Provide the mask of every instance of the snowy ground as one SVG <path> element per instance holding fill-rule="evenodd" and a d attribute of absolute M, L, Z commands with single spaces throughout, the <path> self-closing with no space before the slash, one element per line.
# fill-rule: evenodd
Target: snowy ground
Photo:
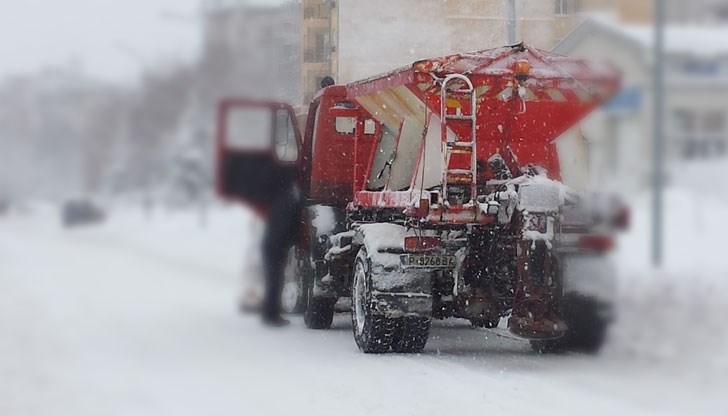
<path fill-rule="evenodd" d="M 638 202 L 634 231 L 621 242 L 620 263 L 622 270 L 619 320 L 604 352 L 595 358 L 581 355 L 538 356 L 525 343 L 485 330 L 471 330 L 463 320 L 437 323 L 424 354 L 370 356 L 359 353 L 352 338 L 348 315 L 339 315 L 331 331 L 309 331 L 296 317 L 291 328 L 272 330 L 263 328 L 255 317 L 240 316 L 235 309 L 243 251 L 253 249 L 245 234 L 251 216 L 237 209 L 216 209 L 201 229 L 194 214 L 156 212 L 150 219 L 131 211 L 116 212 L 107 225 L 67 231 L 58 226 L 55 212 L 39 206 L 30 214 L 0 218 L 0 416 L 62 415 L 278 415 L 301 414 L 332 415 L 418 415 L 469 412 L 522 415 L 538 414 L 641 415 L 728 414 L 728 345 L 723 317 L 728 315 L 728 258 L 719 246 L 704 251 L 704 240 L 721 242 L 725 226 L 713 221 L 727 206 L 705 202 L 705 214 L 697 220 L 688 215 L 689 201 L 680 194 L 670 194 L 675 206 L 667 222 L 706 221 L 698 236 L 693 227 L 668 238 L 668 272 L 652 272 L 644 261 L 646 220 L 644 202 Z"/>

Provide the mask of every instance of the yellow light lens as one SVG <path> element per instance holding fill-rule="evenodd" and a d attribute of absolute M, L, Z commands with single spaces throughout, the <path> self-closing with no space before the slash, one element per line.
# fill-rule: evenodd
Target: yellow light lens
<path fill-rule="evenodd" d="M 528 60 L 524 59 L 523 59 L 516 61 L 514 72 L 516 76 L 516 77 L 521 78 L 528 77 L 530 73 L 531 66 Z"/>

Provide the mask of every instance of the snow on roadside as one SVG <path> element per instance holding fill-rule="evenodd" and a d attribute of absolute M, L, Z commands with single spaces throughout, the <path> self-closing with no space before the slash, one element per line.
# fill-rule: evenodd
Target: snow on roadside
<path fill-rule="evenodd" d="M 117 240 L 130 248 L 147 251 L 149 255 L 156 256 L 172 262 L 187 262 L 218 276 L 239 276 L 244 266 L 258 262 L 258 242 L 263 230 L 263 221 L 251 211 L 234 205 L 214 205 L 202 220 L 198 213 L 185 210 L 158 209 L 148 215 L 138 211 L 115 211 L 110 214 L 109 221 L 104 226 L 104 235 Z"/>
<path fill-rule="evenodd" d="M 651 208 L 649 194 L 634 201 L 632 208 L 633 222 L 631 230 L 620 238 L 617 254 L 617 264 L 619 271 L 618 320 L 612 329 L 610 344 L 607 349 L 610 353 L 634 355 L 662 362 L 669 361 L 687 371 L 700 371 L 708 366 L 728 376 L 728 332 L 723 318 L 728 315 L 728 258 L 725 254 L 725 238 L 728 234 L 728 224 L 723 217 L 728 210 L 728 201 L 714 195 L 674 188 L 665 191 L 664 247 L 664 267 L 658 270 L 650 265 Z"/>
<path fill-rule="evenodd" d="M 206 226 L 201 227 L 194 212 L 155 211 L 149 219 L 136 210 L 113 211 L 105 225 L 61 230 L 55 210 L 44 211 L 33 218 L 10 218 L 6 225 L 0 219 L 0 260 L 3 288 L 11 301 L 0 303 L 6 336 L 0 344 L 7 359 L 0 365 L 11 400 L 0 400 L 0 414 L 47 414 L 50 406 L 56 414 L 229 414 L 237 411 L 268 414 L 306 413 L 339 414 L 345 408 L 350 414 L 440 414 L 454 408 L 509 414 L 687 414 L 724 414 L 726 374 L 715 371 L 720 345 L 708 336 L 712 330 L 694 317 L 709 314 L 719 333 L 726 299 L 714 294 L 726 287 L 712 274 L 715 290 L 701 292 L 677 270 L 664 277 L 627 264 L 622 280 L 622 316 L 605 356 L 593 359 L 579 355 L 541 356 L 531 353 L 526 343 L 468 328 L 467 323 L 437 323 L 424 355 L 366 356 L 355 349 L 346 315 L 337 317 L 337 325 L 330 331 L 307 331 L 298 318 L 286 331 L 263 331 L 256 319 L 236 316 L 227 300 L 239 283 L 240 266 L 246 252 L 255 253 L 255 219 L 240 207 L 213 207 Z M 705 387 L 687 382 L 682 375 L 696 373 L 690 380 L 713 383 Z M 346 381 L 357 374 L 356 388 Z M 624 235 L 625 245 L 635 235 Z M 633 230 L 640 230 L 639 218 Z"/>
<path fill-rule="evenodd" d="M 688 370 L 692 366 L 703 368 L 707 366 L 728 372 L 728 333 L 722 321 L 722 316 L 728 316 L 728 256 L 723 254 L 723 241 L 728 232 L 728 222 L 723 222 L 721 217 L 728 209 L 728 201 L 679 189 L 671 189 L 666 192 L 665 248 L 666 267 L 659 271 L 652 268 L 649 260 L 650 202 L 649 194 L 634 201 L 632 208 L 633 219 L 631 229 L 620 237 L 616 259 L 619 272 L 618 319 L 611 332 L 610 341 L 605 352 L 609 354 L 635 356 L 660 362 L 669 361 Z M 216 206 L 211 212 L 206 226 L 201 227 L 194 213 L 182 211 L 157 212 L 148 220 L 138 213 L 121 212 L 112 217 L 107 226 L 109 235 L 125 240 L 129 245 L 143 248 L 166 259 L 187 259 L 219 275 L 234 276 L 238 285 L 241 271 L 249 277 L 259 275 L 259 261 L 256 244 L 263 227 L 261 220 L 248 211 L 235 207 Z"/>

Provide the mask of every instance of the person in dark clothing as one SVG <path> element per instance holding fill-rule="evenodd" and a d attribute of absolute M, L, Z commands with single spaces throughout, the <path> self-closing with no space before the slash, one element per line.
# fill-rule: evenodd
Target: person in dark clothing
<path fill-rule="evenodd" d="M 325 76 L 321 81 L 321 88 L 326 88 L 328 87 L 336 84 L 335 80 L 330 76 Z"/>
<path fill-rule="evenodd" d="M 284 272 L 289 250 L 296 243 L 300 229 L 301 217 L 303 206 L 303 199 L 299 190 L 295 185 L 290 185 L 276 196 L 269 212 L 262 242 L 262 246 L 265 280 L 265 291 L 262 308 L 262 318 L 264 323 L 271 326 L 284 326 L 290 323 L 281 316 L 281 298 L 284 282 Z"/>

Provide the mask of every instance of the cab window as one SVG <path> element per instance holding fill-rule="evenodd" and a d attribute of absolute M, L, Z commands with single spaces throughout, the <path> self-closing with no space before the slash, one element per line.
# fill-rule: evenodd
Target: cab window
<path fill-rule="evenodd" d="M 340 117 L 335 117 L 335 128 L 337 133 L 344 134 L 354 134 L 356 130 L 357 119 L 354 117 Z"/>
<path fill-rule="evenodd" d="M 376 123 L 374 120 L 370 119 L 366 119 L 364 123 L 364 134 L 367 135 L 372 135 L 376 134 Z"/>

